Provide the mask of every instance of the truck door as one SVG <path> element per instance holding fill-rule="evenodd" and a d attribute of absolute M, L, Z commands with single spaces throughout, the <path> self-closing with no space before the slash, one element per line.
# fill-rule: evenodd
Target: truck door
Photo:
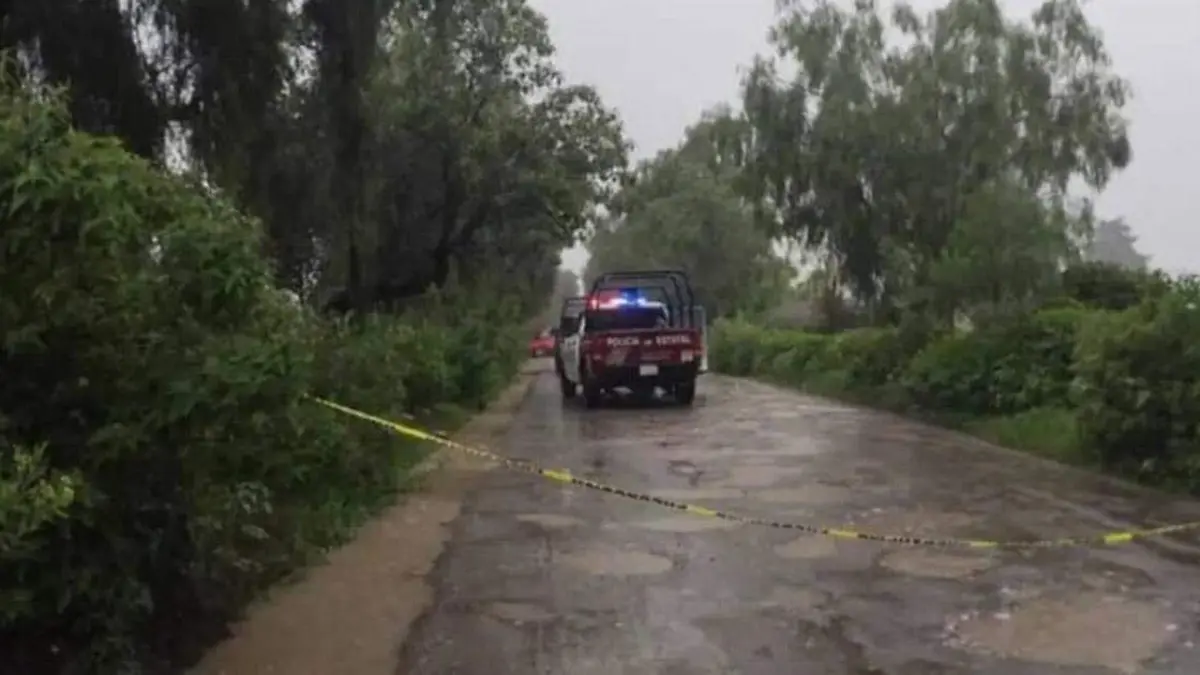
<path fill-rule="evenodd" d="M 584 320 L 581 315 L 575 331 L 563 338 L 562 347 L 562 362 L 563 371 L 568 380 L 574 383 L 580 383 L 579 365 L 581 337 L 584 327 Z"/>

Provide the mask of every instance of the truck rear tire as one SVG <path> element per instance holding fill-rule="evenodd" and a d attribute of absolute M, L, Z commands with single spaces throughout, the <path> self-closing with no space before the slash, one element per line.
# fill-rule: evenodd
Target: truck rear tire
<path fill-rule="evenodd" d="M 696 392 L 696 383 L 694 381 L 676 385 L 674 389 L 674 395 L 678 403 L 685 406 L 689 406 L 693 405 Z"/>

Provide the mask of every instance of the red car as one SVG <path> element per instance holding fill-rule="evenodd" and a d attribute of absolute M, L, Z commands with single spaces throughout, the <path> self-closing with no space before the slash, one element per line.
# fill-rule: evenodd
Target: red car
<path fill-rule="evenodd" d="M 530 343 L 530 355 L 535 358 L 551 356 L 554 352 L 555 346 L 555 338 L 553 329 L 546 329 L 534 336 Z"/>

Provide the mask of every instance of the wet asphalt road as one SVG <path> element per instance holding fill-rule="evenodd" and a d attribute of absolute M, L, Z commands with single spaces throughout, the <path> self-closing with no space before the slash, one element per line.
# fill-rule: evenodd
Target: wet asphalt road
<path fill-rule="evenodd" d="M 720 673 L 755 675 L 888 675 L 1136 673 L 1200 673 L 1200 650 L 1194 649 L 1200 618 L 1200 540 L 1185 538 L 1107 548 L 996 552 L 951 551 L 802 536 L 792 532 L 724 523 L 518 474 L 494 471 L 468 497 L 435 573 L 437 599 L 409 636 L 397 672 L 406 675 L 674 675 Z M 748 514 L 899 534 L 1024 539 L 1082 535 L 1200 517 L 1200 508 L 890 416 L 856 409 L 748 381 L 706 375 L 695 408 L 658 407 L 591 410 L 561 402 L 553 374 L 547 371 L 535 383 L 500 452 L 626 487 Z"/>

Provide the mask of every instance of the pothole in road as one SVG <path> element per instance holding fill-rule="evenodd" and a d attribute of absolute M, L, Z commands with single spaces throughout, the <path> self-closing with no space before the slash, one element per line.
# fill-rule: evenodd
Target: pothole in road
<path fill-rule="evenodd" d="M 670 460 L 668 463 L 668 472 L 674 474 L 690 478 L 702 474 L 703 470 L 696 466 L 693 462 L 686 460 Z"/>
<path fill-rule="evenodd" d="M 663 574 L 674 566 L 669 558 L 637 551 L 630 551 L 597 547 L 571 553 L 560 556 L 563 563 L 580 571 L 596 576 L 630 576 Z"/>
<path fill-rule="evenodd" d="M 694 489 L 658 490 L 651 492 L 652 496 L 673 501 L 693 502 L 699 500 L 726 500 L 739 499 L 744 496 L 744 491 L 730 488 L 698 488 Z"/>
<path fill-rule="evenodd" d="M 767 599 L 760 602 L 759 606 L 765 608 L 777 608 L 794 611 L 817 610 L 825 601 L 824 596 L 813 589 L 787 586 L 776 586 L 771 592 Z"/>
<path fill-rule="evenodd" d="M 1010 613 L 969 618 L 955 627 L 965 646 L 1014 658 L 1065 666 L 1107 668 L 1127 673 L 1138 673 L 1142 662 L 1153 657 L 1170 639 L 1169 617 L 1154 605 L 1111 595 L 1088 593 L 1063 599 L 1042 599 L 1027 602 Z"/>
<path fill-rule="evenodd" d="M 539 525 L 539 526 L 552 529 L 559 529 L 582 525 L 583 521 L 577 518 L 560 514 L 544 513 L 528 513 L 516 515 L 517 521 Z"/>
<path fill-rule="evenodd" d="M 749 456 L 742 456 L 735 458 L 739 465 L 756 467 L 767 466 L 775 467 L 779 466 L 780 458 L 786 455 L 751 455 Z"/>
<path fill-rule="evenodd" d="M 960 532 L 976 523 L 977 519 L 969 515 L 961 513 L 950 513 L 920 509 L 890 512 L 880 511 L 872 512 L 850 519 L 848 527 L 881 534 L 913 536 L 932 538 L 947 538 L 956 536 Z"/>
<path fill-rule="evenodd" d="M 737 522 L 713 518 L 708 518 L 692 515 L 683 515 L 666 517 L 658 519 L 631 523 L 634 527 L 659 532 L 687 533 L 729 529 L 740 526 Z"/>
<path fill-rule="evenodd" d="M 554 619 L 555 615 L 542 607 L 534 604 L 510 602 L 498 602 L 490 605 L 486 611 L 490 615 L 500 620 L 516 624 L 535 623 L 544 623 Z"/>
<path fill-rule="evenodd" d="M 834 556 L 837 552 L 836 543 L 830 538 L 817 535 L 808 535 L 796 539 L 788 543 L 779 545 L 774 548 L 775 553 L 781 557 L 788 559 L 813 559 Z"/>
<path fill-rule="evenodd" d="M 660 455 L 669 461 L 688 461 L 707 464 L 714 463 L 741 463 L 747 460 L 758 462 L 777 462 L 789 459 L 805 458 L 821 452 L 825 449 L 808 443 L 802 445 L 760 449 L 748 449 L 735 444 L 718 447 L 692 448 L 664 451 Z"/>
<path fill-rule="evenodd" d="M 992 567 L 996 561 L 984 555 L 976 555 L 954 554 L 926 549 L 902 549 L 886 554 L 881 563 L 883 567 L 902 574 L 921 577 L 947 579 L 963 579 Z"/>

